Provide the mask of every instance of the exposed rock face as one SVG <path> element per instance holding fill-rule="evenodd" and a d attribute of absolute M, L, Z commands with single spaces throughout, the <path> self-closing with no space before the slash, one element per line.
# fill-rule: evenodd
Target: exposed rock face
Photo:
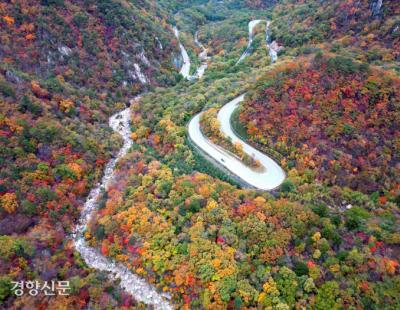
<path fill-rule="evenodd" d="M 135 62 L 134 64 L 130 59 L 132 57 L 126 52 L 125 51 L 121 51 L 122 55 L 123 55 L 124 59 L 123 63 L 125 68 L 127 71 L 131 83 L 138 81 L 143 85 L 149 83 L 149 80 L 143 72 L 139 64 Z M 143 63 L 145 63 L 145 65 L 150 65 L 149 61 L 146 57 L 143 51 L 138 55 L 138 58 L 142 59 Z M 125 80 L 122 84 L 126 87 L 127 83 Z"/>
<path fill-rule="evenodd" d="M 139 56 L 142 62 L 148 66 L 150 66 L 150 63 L 147 57 L 146 56 L 144 51 L 142 51 Z"/>
<path fill-rule="evenodd" d="M 60 54 L 64 56 L 68 56 L 72 53 L 72 49 L 64 45 L 63 46 L 59 46 L 58 49 L 58 50 L 60 53 Z"/>
<path fill-rule="evenodd" d="M 6 71 L 6 76 L 7 80 L 13 83 L 20 84 L 22 82 L 21 78 L 20 78 L 13 72 L 9 70 Z"/>
<path fill-rule="evenodd" d="M 146 77 L 142 72 L 140 67 L 136 62 L 134 65 L 136 76 L 140 81 L 142 84 L 146 84 L 148 82 Z"/>
<path fill-rule="evenodd" d="M 383 0 L 374 0 L 372 3 L 371 7 L 372 9 L 372 15 L 375 16 L 380 14 L 382 6 L 383 6 Z"/>
<path fill-rule="evenodd" d="M 35 76 L 37 80 L 46 79 L 68 72 L 64 77 L 73 87 L 90 89 L 101 92 L 106 91 L 115 93 L 126 84 L 134 86 L 134 89 L 144 89 L 150 83 L 158 84 L 158 78 L 163 71 L 163 82 L 174 78 L 169 64 L 172 54 L 178 47 L 172 43 L 173 35 L 158 25 L 167 17 L 167 12 L 151 0 L 134 1 L 125 7 L 126 1 L 80 1 L 64 0 L 62 1 L 34 1 L 34 3 L 20 3 L 16 5 L 5 1 L 1 16 L 12 17 L 12 25 L 5 27 L 1 18 L 0 36 L 2 40 L 0 47 L 0 60 L 9 62 L 19 71 Z M 135 78 L 124 77 L 130 74 L 129 70 L 135 74 Z M 17 18 L 24 11 L 23 22 Z M 125 64 L 126 58 L 131 60 L 130 66 Z M 128 57 L 121 56 L 123 50 Z M 140 74 L 137 67 L 134 63 L 140 67 Z M 30 10 L 29 5 L 35 8 Z"/>

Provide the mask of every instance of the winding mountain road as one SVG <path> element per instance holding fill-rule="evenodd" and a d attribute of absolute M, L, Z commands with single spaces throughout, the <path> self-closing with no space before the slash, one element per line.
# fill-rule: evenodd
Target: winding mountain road
<path fill-rule="evenodd" d="M 184 78 L 189 79 L 190 79 L 190 68 L 191 66 L 190 59 L 187 52 L 185 48 L 181 43 L 179 37 L 179 31 L 177 27 L 175 26 L 174 25 L 173 30 L 175 35 L 177 39 L 178 39 L 182 57 L 183 59 L 183 64 L 181 68 L 180 73 Z"/>
<path fill-rule="evenodd" d="M 244 60 L 251 52 L 251 48 L 254 36 L 253 32 L 255 27 L 261 22 L 264 20 L 253 20 L 248 23 L 249 34 L 249 41 L 246 49 L 242 55 L 240 57 L 236 64 L 238 64 Z"/>
<path fill-rule="evenodd" d="M 197 69 L 195 75 L 190 75 L 190 70 L 191 64 L 190 59 L 186 50 L 184 46 L 180 41 L 179 36 L 179 32 L 178 28 L 174 25 L 173 30 L 175 35 L 179 42 L 181 53 L 183 59 L 183 63 L 181 68 L 180 73 L 184 78 L 190 81 L 196 79 L 202 78 L 208 66 L 208 61 L 207 50 L 198 40 L 198 33 L 197 31 L 194 37 L 195 42 L 203 51 L 198 55 L 202 62 L 201 65 Z"/>
<path fill-rule="evenodd" d="M 197 78 L 202 78 L 205 72 L 205 71 L 208 67 L 208 59 L 209 61 L 208 53 L 207 49 L 204 46 L 198 39 L 198 32 L 196 32 L 194 38 L 194 40 L 195 42 L 202 51 L 199 55 L 199 57 L 202 62 L 200 66 L 197 69 L 195 76 Z"/>
<path fill-rule="evenodd" d="M 281 167 L 272 159 L 259 151 L 240 139 L 233 131 L 230 120 L 232 115 L 235 110 L 244 99 L 245 95 L 241 95 L 223 106 L 220 110 L 217 117 L 220 123 L 222 133 L 226 136 L 230 138 L 233 143 L 240 143 L 243 147 L 243 151 L 248 155 L 259 161 L 264 169 L 257 170 L 245 165 L 241 160 L 221 147 L 213 143 L 201 133 L 200 122 L 202 112 L 193 117 L 188 126 L 188 134 L 193 143 L 199 147 L 203 151 L 246 183 L 259 190 L 271 190 L 279 186 L 285 180 L 285 173 Z M 253 38 L 253 29 L 263 20 L 254 20 L 249 23 L 249 42 L 246 50 L 239 59 L 238 63 L 249 55 Z M 271 61 L 274 62 L 278 59 L 276 50 L 272 49 L 269 43 L 269 28 L 270 22 L 267 20 L 266 33 L 266 42 L 270 51 Z"/>
<path fill-rule="evenodd" d="M 200 124 L 200 120 L 202 113 L 197 114 L 190 122 L 188 126 L 188 133 L 190 138 L 201 150 L 205 152 L 220 164 L 251 186 L 259 190 L 271 190 L 279 186 L 285 180 L 285 174 L 282 168 L 272 159 L 243 141 L 234 133 L 231 126 L 230 119 L 233 112 L 244 99 L 244 95 L 241 95 L 223 106 L 217 115 L 221 125 L 221 130 L 225 136 L 230 137 L 233 143 L 238 142 L 243 145 L 243 151 L 256 160 L 258 160 L 264 168 L 261 172 L 245 165 L 242 161 L 221 147 L 211 142 L 201 131 Z"/>
<path fill-rule="evenodd" d="M 252 45 L 254 38 L 254 29 L 259 23 L 265 21 L 263 20 L 253 20 L 248 23 L 249 34 L 249 41 L 246 49 L 237 62 L 236 65 L 243 61 L 246 57 L 250 55 L 252 49 Z M 266 19 L 266 43 L 269 50 L 269 54 L 271 58 L 272 63 L 276 62 L 278 55 L 279 48 L 276 42 L 275 41 L 271 42 L 270 35 L 270 21 Z"/>
<path fill-rule="evenodd" d="M 157 289 L 151 285 L 144 279 L 133 273 L 125 266 L 121 263 L 116 262 L 100 253 L 100 251 L 89 246 L 84 238 L 84 234 L 87 228 L 88 223 L 98 208 L 98 201 L 102 192 L 108 188 L 115 178 L 115 166 L 120 159 L 125 156 L 132 145 L 130 126 L 131 117 L 129 108 L 117 113 L 110 117 L 109 122 L 110 127 L 116 132 L 120 134 L 124 142 L 116 157 L 110 160 L 105 167 L 104 175 L 99 183 L 93 188 L 89 194 L 81 212 L 80 217 L 72 235 L 73 242 L 74 246 L 89 267 L 102 271 L 107 272 L 110 279 L 120 281 L 120 286 L 127 292 L 137 301 L 161 310 L 172 310 L 174 306 L 169 302 L 170 296 L 164 293 L 159 293 Z M 195 76 L 190 76 L 190 59 L 183 45 L 180 44 L 181 53 L 184 61 L 180 73 L 187 79 L 202 77 L 207 66 L 207 51 L 198 41 L 196 36 L 195 41 L 202 49 L 200 57 L 203 61 Z M 179 30 L 175 27 L 174 32 L 179 40 Z"/>
<path fill-rule="evenodd" d="M 156 309 L 167 310 L 172 310 L 173 306 L 170 301 L 169 294 L 161 293 L 144 279 L 133 273 L 124 265 L 102 255 L 99 250 L 89 246 L 84 237 L 89 222 L 98 208 L 98 201 L 102 192 L 108 188 L 115 178 L 115 166 L 120 159 L 125 156 L 132 145 L 130 126 L 131 116 L 128 108 L 110 117 L 109 124 L 111 128 L 122 136 L 124 142 L 116 157 L 110 160 L 106 165 L 104 175 L 99 183 L 91 190 L 83 207 L 77 224 L 72 233 L 72 238 L 74 246 L 88 266 L 97 270 L 107 272 L 110 279 L 120 281 L 120 286 L 136 300 Z M 243 99 L 244 94 L 225 105 L 218 113 L 218 118 L 221 123 L 221 130 L 227 136 L 231 138 L 233 142 L 237 141 L 243 144 L 243 150 L 248 154 L 259 160 L 266 170 L 262 172 L 257 172 L 246 166 L 242 162 L 222 148 L 205 138 L 200 129 L 200 119 L 201 113 L 195 116 L 189 124 L 189 134 L 193 142 L 235 174 L 249 184 L 259 189 L 268 190 L 278 186 L 285 177 L 283 170 L 270 158 L 239 139 L 234 133 L 230 125 L 230 118 L 234 110 Z M 180 42 L 181 55 L 184 61 L 180 72 L 187 79 L 201 78 L 207 66 L 207 51 L 198 40 L 196 34 L 195 41 L 203 50 L 199 57 L 204 61 L 194 76 L 190 76 L 190 59 L 184 47 Z M 174 31 L 179 40 L 179 31 L 175 26 Z"/>

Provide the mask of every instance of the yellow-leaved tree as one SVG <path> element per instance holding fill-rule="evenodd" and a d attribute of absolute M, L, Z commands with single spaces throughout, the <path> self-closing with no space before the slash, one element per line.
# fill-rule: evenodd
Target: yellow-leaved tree
<path fill-rule="evenodd" d="M 18 208 L 18 204 L 17 200 L 16 195 L 15 193 L 7 193 L 0 197 L 1 207 L 8 213 L 13 213 Z"/>

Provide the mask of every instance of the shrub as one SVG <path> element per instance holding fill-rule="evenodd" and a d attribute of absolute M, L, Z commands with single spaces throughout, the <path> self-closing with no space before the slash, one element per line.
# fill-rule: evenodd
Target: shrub
<path fill-rule="evenodd" d="M 327 61 L 327 71 L 331 73 L 335 71 L 339 72 L 345 75 L 348 75 L 359 72 L 365 72 L 368 70 L 368 66 L 364 64 L 362 65 L 359 64 L 355 62 L 348 58 L 340 56 L 335 56 L 337 57 L 329 58 Z"/>
<path fill-rule="evenodd" d="M 309 270 L 307 266 L 304 262 L 296 262 L 294 265 L 294 269 L 293 269 L 297 276 L 301 276 L 306 275 L 308 274 Z"/>
<path fill-rule="evenodd" d="M 328 213 L 328 207 L 324 204 L 320 204 L 312 207 L 312 211 L 321 217 L 327 217 Z"/>
<path fill-rule="evenodd" d="M 22 99 L 19 105 L 19 111 L 23 113 L 27 112 L 27 111 L 31 113 L 36 116 L 38 116 L 42 114 L 43 110 L 41 106 L 36 104 L 32 103 L 28 97 L 28 96 L 25 95 Z"/>
<path fill-rule="evenodd" d="M 12 284 L 11 283 L 11 279 L 7 277 L 1 277 L 0 280 L 0 301 L 2 301 L 6 300 L 7 297 L 11 295 Z"/>
<path fill-rule="evenodd" d="M 347 221 L 345 222 L 345 226 L 350 230 L 358 229 L 361 225 L 363 221 L 369 217 L 369 215 L 367 211 L 359 207 L 354 207 L 346 211 Z"/>
<path fill-rule="evenodd" d="M 9 97 L 15 98 L 16 96 L 14 89 L 5 81 L 0 81 L 0 91 L 4 96 Z"/>
<path fill-rule="evenodd" d="M 282 183 L 281 187 L 281 191 L 285 193 L 293 192 L 296 188 L 295 184 L 291 181 L 292 180 L 287 179 Z"/>

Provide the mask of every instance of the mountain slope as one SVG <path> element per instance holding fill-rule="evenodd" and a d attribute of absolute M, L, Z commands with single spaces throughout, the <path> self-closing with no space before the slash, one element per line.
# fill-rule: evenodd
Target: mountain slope
<path fill-rule="evenodd" d="M 0 231 L 1 262 L 0 267 L 0 304 L 8 309 L 21 304 L 49 308 L 63 305 L 69 308 L 79 308 L 85 305 L 95 306 L 104 303 L 113 306 L 132 303 L 131 298 L 100 274 L 91 273 L 74 253 L 71 243 L 68 238 L 86 196 L 103 174 L 104 165 L 121 144 L 121 140 L 108 126 L 108 116 L 114 111 L 122 108 L 136 93 L 161 85 L 174 84 L 179 77 L 172 63 L 178 49 L 172 31 L 165 25 L 169 15 L 153 1 L 78 1 L 44 0 L 36 1 L 1 2 L 0 7 Z M 58 296 L 50 300 L 44 296 L 34 298 L 28 294 L 17 299 L 11 292 L 10 281 L 50 281 L 55 279 L 71 281 L 76 288 L 69 297 Z M 102 303 L 99 294 L 110 301 Z M 98 293 L 90 292 L 87 288 L 96 289 Z"/>
<path fill-rule="evenodd" d="M 52 76 L 61 74 L 74 85 L 87 87 L 113 89 L 113 91 L 122 90 L 125 84 L 140 89 L 146 83 L 157 84 L 162 83 L 165 78 L 160 72 L 161 66 L 171 69 L 171 55 L 175 45 L 167 44 L 174 37 L 165 26 L 167 16 L 151 2 L 145 0 L 135 4 L 127 1 L 40 1 L 20 2 L 16 5 L 3 3 L 0 10 L 2 28 L 1 32 L 2 44 L 0 48 L 0 54 L 6 63 L 26 72 L 47 78 Z"/>
<path fill-rule="evenodd" d="M 121 145 L 121 139 L 106 126 L 109 115 L 116 110 L 121 110 L 132 96 L 144 91 L 130 108 L 133 146 L 108 175 L 113 175 L 107 188 L 101 191 L 96 210 L 82 237 L 104 261 L 115 261 L 172 297 L 171 302 L 178 309 L 303 309 L 398 309 L 400 304 L 399 258 L 400 226 L 397 172 L 398 118 L 398 77 L 389 68 L 396 69 L 396 39 L 389 31 L 398 18 L 396 2 L 383 1 L 380 11 L 376 6 L 379 1 L 277 1 L 282 5 L 271 6 L 275 1 L 154 0 L 49 0 L 13 1 L 0 3 L 0 308 L 77 309 L 144 309 L 149 305 L 140 305 L 105 273 L 89 268 L 73 246 L 69 237 L 90 189 L 95 188 L 107 162 Z M 238 119 L 233 119 L 237 130 L 263 151 L 278 155 L 287 171 L 287 179 L 279 189 L 270 193 L 240 188 L 228 175 L 212 164 L 188 141 L 186 125 L 191 118 L 204 109 L 216 108 L 246 92 L 247 99 Z M 179 49 L 170 27 L 175 23 L 182 32 L 181 38 L 191 58 L 196 49 L 192 41 L 195 32 L 212 57 L 203 79 L 192 81 L 182 79 L 173 66 Z M 15 297 L 10 281 L 42 281 L 65 280 L 70 282 L 70 296 L 29 296 Z M 276 63 L 271 65 L 266 44 L 265 22 L 255 28 L 253 50 L 244 62 L 234 66 L 247 44 L 249 20 L 270 18 L 273 35 L 284 48 Z M 375 46 L 385 48 L 379 59 L 369 56 Z M 372 16 L 370 4 L 374 4 L 377 14 Z M 139 287 L 138 294 L 146 295 Z"/>
<path fill-rule="evenodd" d="M 314 171 L 318 180 L 332 185 L 347 186 L 360 191 L 368 193 L 395 190 L 399 173 L 397 146 L 399 135 L 398 124 L 400 108 L 398 104 L 400 80 L 394 76 L 338 56 L 325 56 L 317 55 L 315 58 L 292 62 L 273 71 L 258 81 L 255 91 L 242 108 L 240 120 L 244 125 L 251 140 L 278 151 L 285 155 L 289 169 L 296 168 L 304 173 L 308 169 Z"/>
<path fill-rule="evenodd" d="M 358 1 L 338 1 L 334 0 L 328 1 L 309 1 L 283 0 L 277 5 L 274 11 L 272 28 L 273 36 L 281 44 L 287 47 L 297 47 L 320 44 L 331 48 L 335 51 L 340 50 L 348 50 L 349 55 L 360 60 L 381 65 L 393 63 L 398 64 L 393 68 L 398 69 L 400 44 L 400 8 L 397 1 L 364 0 Z"/>

